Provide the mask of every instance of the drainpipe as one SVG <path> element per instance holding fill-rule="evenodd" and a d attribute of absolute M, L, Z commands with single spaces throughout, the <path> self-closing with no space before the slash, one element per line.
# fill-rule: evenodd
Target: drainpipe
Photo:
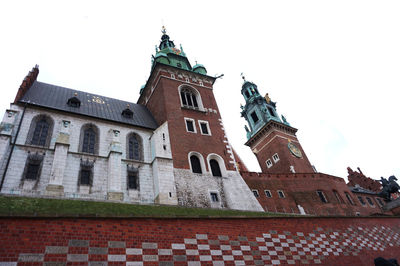
<path fill-rule="evenodd" d="M 18 126 L 16 134 L 14 140 L 11 145 L 12 145 L 11 148 L 10 154 L 7 161 L 4 172 L 2 176 L 1 182 L 0 185 L 0 192 L 1 192 L 5 178 L 6 175 L 8 170 L 9 164 L 11 160 L 12 155 L 14 150 L 17 138 L 19 134 L 20 129 L 24 116 L 27 104 L 28 103 L 25 103 L 21 118 Z"/>

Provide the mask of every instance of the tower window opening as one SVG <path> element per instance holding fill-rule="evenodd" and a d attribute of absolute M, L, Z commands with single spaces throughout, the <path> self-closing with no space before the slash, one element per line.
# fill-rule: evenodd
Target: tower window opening
<path fill-rule="evenodd" d="M 265 194 L 267 198 L 271 198 L 272 196 L 271 192 L 269 191 L 271 190 L 264 190 Z"/>
<path fill-rule="evenodd" d="M 200 121 L 199 119 L 199 124 L 202 136 L 203 135 L 211 135 L 208 122 L 206 121 Z"/>
<path fill-rule="evenodd" d="M 195 125 L 194 124 L 194 120 L 189 118 L 185 118 L 186 128 L 188 133 L 189 132 L 196 133 Z"/>
<path fill-rule="evenodd" d="M 267 167 L 270 168 L 274 165 L 273 164 L 271 160 L 269 158 L 266 162 Z"/>
<path fill-rule="evenodd" d="M 285 198 L 284 192 L 281 190 L 276 191 L 278 192 L 279 199 L 280 198 Z"/>
<path fill-rule="evenodd" d="M 277 153 L 276 153 L 272 156 L 274 163 L 275 161 L 275 163 L 279 161 L 280 159 Z"/>
<path fill-rule="evenodd" d="M 199 158 L 197 156 L 193 155 L 191 156 L 190 157 L 190 161 L 192 169 L 193 174 L 194 173 L 197 173 L 202 174 L 201 164 Z"/>
<path fill-rule="evenodd" d="M 383 206 L 383 204 L 380 198 L 375 198 L 378 203 L 382 208 Z"/>
<path fill-rule="evenodd" d="M 259 119 L 255 111 L 251 113 L 251 117 L 255 125 L 259 120 Z"/>
<path fill-rule="evenodd" d="M 272 116 L 276 117 L 276 115 L 274 111 L 271 107 L 267 107 L 269 112 L 271 115 Z"/>
<path fill-rule="evenodd" d="M 212 173 L 213 176 L 222 177 L 222 175 L 219 164 L 215 159 L 212 159 L 209 161 Z"/>
<path fill-rule="evenodd" d="M 321 191 L 317 191 L 317 193 L 321 201 L 321 202 L 326 203 L 328 202 L 323 192 Z"/>
<path fill-rule="evenodd" d="M 194 93 L 190 90 L 186 88 L 185 88 L 181 90 L 180 94 L 182 102 L 182 105 L 185 107 L 197 109 L 199 108 L 197 99 L 195 93 Z"/>
<path fill-rule="evenodd" d="M 245 96 L 248 98 L 250 98 L 250 95 L 248 91 L 246 89 L 245 94 Z"/>

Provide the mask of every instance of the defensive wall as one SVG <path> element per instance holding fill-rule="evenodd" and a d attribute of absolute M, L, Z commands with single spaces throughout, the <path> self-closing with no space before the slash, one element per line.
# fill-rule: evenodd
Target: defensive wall
<path fill-rule="evenodd" d="M 250 218 L 70 218 L 59 218 L 6 217 L 0 218 L 0 265 L 103 265 L 111 264 L 121 265 L 269 265 L 273 264 L 372 265 L 374 258 L 379 257 L 400 259 L 400 219 L 396 217 L 328 217 L 296 217 Z"/>

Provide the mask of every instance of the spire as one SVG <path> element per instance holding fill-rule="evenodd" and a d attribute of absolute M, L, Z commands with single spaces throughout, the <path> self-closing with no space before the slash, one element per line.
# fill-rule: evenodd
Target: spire
<path fill-rule="evenodd" d="M 159 46 L 159 49 L 162 50 L 166 48 L 175 48 L 173 41 L 170 41 L 170 37 L 167 35 L 165 26 L 162 26 L 162 30 L 161 31 L 163 34 L 161 38 L 161 42 Z"/>

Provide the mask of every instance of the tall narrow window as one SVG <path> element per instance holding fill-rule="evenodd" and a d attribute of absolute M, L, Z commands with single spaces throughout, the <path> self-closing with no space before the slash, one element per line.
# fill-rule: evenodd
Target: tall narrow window
<path fill-rule="evenodd" d="M 92 185 L 93 175 L 93 171 L 94 161 L 84 160 L 81 159 L 79 178 L 79 185 L 87 186 L 91 186 Z"/>
<path fill-rule="evenodd" d="M 96 139 L 96 135 L 95 130 L 91 127 L 85 129 L 84 132 L 82 150 L 82 152 L 90 153 L 94 154 L 95 152 Z"/>
<path fill-rule="evenodd" d="M 195 121 L 193 119 L 189 118 L 184 118 L 185 120 L 186 128 L 187 132 L 197 133 L 195 125 Z"/>
<path fill-rule="evenodd" d="M 357 197 L 359 201 L 363 206 L 367 204 L 365 203 L 364 199 L 360 196 Z"/>
<path fill-rule="evenodd" d="M 266 190 L 264 191 L 267 198 L 271 198 L 272 196 L 271 192 L 269 191 L 271 190 Z"/>
<path fill-rule="evenodd" d="M 137 135 L 131 135 L 128 140 L 129 144 L 128 151 L 129 149 L 129 159 L 136 160 L 140 160 L 141 158 L 141 146 Z"/>
<path fill-rule="evenodd" d="M 367 201 L 368 201 L 369 205 L 374 206 L 374 204 L 372 200 L 370 199 L 372 198 L 366 197 Z"/>
<path fill-rule="evenodd" d="M 198 120 L 200 129 L 202 135 L 211 135 L 210 128 L 209 130 L 209 125 L 208 121 Z"/>
<path fill-rule="evenodd" d="M 200 161 L 198 157 L 194 155 L 193 155 L 191 156 L 190 157 L 190 161 L 192 169 L 193 174 L 194 173 L 198 173 L 201 174 L 202 172 L 201 165 Z"/>
<path fill-rule="evenodd" d="M 333 190 L 333 192 L 339 204 L 340 203 L 344 203 L 343 200 L 339 194 L 336 190 Z"/>
<path fill-rule="evenodd" d="M 323 192 L 321 191 L 317 191 L 317 193 L 321 201 L 321 202 L 326 203 L 328 202 Z"/>
<path fill-rule="evenodd" d="M 209 161 L 213 177 L 214 176 L 222 177 L 220 176 L 222 176 L 219 164 L 216 159 L 212 159 Z"/>
<path fill-rule="evenodd" d="M 259 196 L 258 190 L 253 189 L 252 191 L 255 197 L 258 198 Z"/>
<path fill-rule="evenodd" d="M 34 132 L 32 137 L 31 144 L 36 145 L 45 146 L 49 129 L 49 124 L 43 116 L 36 124 Z"/>
<path fill-rule="evenodd" d="M 346 197 L 349 202 L 351 205 L 355 205 L 349 193 L 347 192 L 345 192 Z"/>
<path fill-rule="evenodd" d="M 277 191 L 278 193 L 279 198 L 285 198 L 284 192 L 280 190 Z"/>
<path fill-rule="evenodd" d="M 271 115 L 271 116 L 275 116 L 276 117 L 274 110 L 270 107 L 267 107 L 269 112 Z"/>

